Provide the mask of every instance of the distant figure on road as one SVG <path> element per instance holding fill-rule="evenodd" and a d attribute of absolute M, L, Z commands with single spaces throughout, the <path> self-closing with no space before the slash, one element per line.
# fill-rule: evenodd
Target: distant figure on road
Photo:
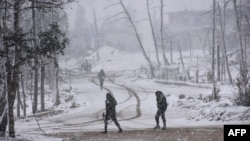
<path fill-rule="evenodd" d="M 99 82 L 100 82 L 99 85 L 100 83 L 100 88 L 103 89 L 103 86 L 104 80 L 106 76 L 106 75 L 103 69 L 102 68 L 98 74 Z"/>
<path fill-rule="evenodd" d="M 165 130 L 166 128 L 166 123 L 165 114 L 167 107 L 168 103 L 167 105 L 167 101 L 166 98 L 161 91 L 157 91 L 155 92 L 157 104 L 157 112 L 155 116 L 156 123 L 156 127 L 153 128 L 156 129 L 160 129 L 159 123 L 159 119 L 160 115 L 162 117 L 163 125 L 162 130 Z"/>
<path fill-rule="evenodd" d="M 104 132 L 102 133 L 107 133 L 108 121 L 109 120 L 111 119 L 116 125 L 118 127 L 119 131 L 120 134 L 123 131 L 118 122 L 116 118 L 116 112 L 115 107 L 116 109 L 117 102 L 113 96 L 109 93 L 106 94 L 106 99 L 105 103 L 106 107 L 106 114 L 103 114 L 105 126 L 104 128 Z"/>

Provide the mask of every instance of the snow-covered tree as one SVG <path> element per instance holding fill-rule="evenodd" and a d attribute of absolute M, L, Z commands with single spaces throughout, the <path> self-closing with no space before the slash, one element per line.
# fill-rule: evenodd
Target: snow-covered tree
<path fill-rule="evenodd" d="M 62 32 L 57 23 L 51 25 L 48 31 L 42 32 L 39 35 L 41 45 L 40 46 L 40 52 L 48 57 L 49 57 L 53 58 L 54 62 L 54 66 L 56 67 L 56 76 L 58 77 L 59 69 L 57 55 L 62 54 L 64 49 L 68 43 L 69 41 L 67 37 L 66 39 L 65 33 Z M 58 79 L 57 77 L 56 80 L 56 100 L 55 105 L 59 105 L 60 104 L 59 93 L 58 83 Z"/>

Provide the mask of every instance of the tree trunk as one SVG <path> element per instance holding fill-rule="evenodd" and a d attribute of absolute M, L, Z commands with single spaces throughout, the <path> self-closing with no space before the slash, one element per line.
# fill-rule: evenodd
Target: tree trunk
<path fill-rule="evenodd" d="M 25 118 L 26 115 L 26 97 L 24 85 L 23 74 L 22 72 L 21 77 L 21 83 L 22 87 L 23 99 L 23 114 Z"/>
<path fill-rule="evenodd" d="M 165 54 L 164 39 L 163 23 L 163 0 L 161 0 L 161 26 L 160 30 L 161 34 L 161 42 L 162 52 L 164 63 L 165 65 L 169 65 L 169 63 L 167 59 Z"/>
<path fill-rule="evenodd" d="M 0 136 L 4 137 L 6 133 L 7 123 L 8 123 L 7 112 L 8 105 L 7 100 L 8 93 L 7 82 L 7 75 L 4 75 L 4 89 L 2 94 L 3 96 L 3 98 L 0 104 L 4 104 L 0 107 L 6 107 L 1 111 L 3 111 L 0 122 Z M 5 0 L 4 4 L 1 3 L 0 4 L 2 4 L 1 6 L 2 9 L 1 8 L 0 10 L 4 11 L 4 13 L 2 17 L 2 28 L 4 29 L 0 31 L 4 31 L 1 34 L 1 35 L 3 42 L 4 48 L 6 52 L 7 58 L 6 56 L 5 67 L 5 71 L 3 72 L 7 72 L 7 68 L 6 68 L 9 63 L 8 61 L 10 61 L 8 55 L 9 51 L 8 50 L 6 38 L 6 32 L 5 32 L 7 29 L 6 21 L 7 15 L 7 8 L 6 4 L 7 0 Z M 3 9 L 5 10 L 1 10 Z"/>
<path fill-rule="evenodd" d="M 42 63 L 44 63 L 43 60 L 42 58 L 42 60 L 41 75 L 41 111 L 42 113 L 45 109 L 44 93 L 44 87 L 45 73 L 45 65 Z"/>
<path fill-rule="evenodd" d="M 6 130 L 7 126 L 8 119 L 7 118 L 7 106 L 5 101 L 5 106 L 4 107 L 6 108 L 3 108 L 3 111 L 0 111 L 2 114 L 1 113 L 0 124 L 0 137 L 5 137 Z"/>
<path fill-rule="evenodd" d="M 220 54 L 220 47 L 221 46 L 217 45 L 217 80 L 220 81 L 221 79 L 221 67 Z"/>
<path fill-rule="evenodd" d="M 17 98 L 17 117 L 20 117 L 20 97 L 19 86 L 17 86 L 17 92 L 16 90 Z"/>
<path fill-rule="evenodd" d="M 190 30 L 188 28 L 189 32 L 188 30 L 189 43 L 189 51 L 190 59 L 190 63 L 192 60 L 192 43 Z"/>
<path fill-rule="evenodd" d="M 6 84 L 7 83 L 4 83 L 3 87 L 3 90 L 1 95 L 0 96 L 0 116 L 1 114 L 0 119 L 0 137 L 5 137 L 5 133 L 7 125 L 7 111 L 6 94 Z M 3 42 L 4 47 L 6 48 L 5 44 L 4 43 L 4 30 L 3 32 L 4 28 L 4 24 L 5 20 L 4 22 L 5 17 L 2 15 L 0 15 L 0 37 Z M 0 0 L 0 11 L 2 14 L 4 7 L 3 0 Z M 5 81 L 3 82 L 6 82 L 6 78 L 5 74 L 3 80 Z M 4 70 L 5 72 L 7 71 L 5 70 Z"/>
<path fill-rule="evenodd" d="M 246 69 L 245 68 L 244 52 L 242 41 L 242 39 L 241 26 L 238 12 L 237 7 L 236 0 L 233 0 L 235 13 L 236 19 L 236 21 L 238 33 L 240 45 L 241 58 L 240 59 L 240 69 L 241 67 L 240 72 L 241 70 L 240 74 L 243 75 L 240 77 L 244 78 L 246 77 L 245 74 Z"/>
<path fill-rule="evenodd" d="M 213 24 L 212 31 L 213 29 L 212 34 L 212 67 L 211 65 L 212 71 L 212 79 L 213 87 L 212 94 L 212 98 L 214 101 L 217 96 L 216 86 L 215 75 L 215 18 L 216 14 L 215 13 L 216 9 L 215 11 L 216 5 L 215 0 L 213 0 Z"/>
<path fill-rule="evenodd" d="M 37 67 L 38 63 L 38 59 L 37 52 L 35 53 L 34 62 L 34 66 L 35 64 L 34 69 L 34 93 L 32 105 L 32 112 L 34 115 L 37 111 L 38 99 L 38 65 Z M 33 22 L 32 32 L 34 40 L 33 41 L 34 49 L 37 50 L 37 41 L 36 30 L 36 26 L 35 15 L 36 17 L 35 8 L 35 0 L 32 0 L 32 24 Z"/>
<path fill-rule="evenodd" d="M 215 0 L 213 0 L 213 18 L 212 33 L 212 61 L 211 65 L 213 66 L 211 66 L 212 72 L 212 83 L 214 83 L 215 79 Z"/>
<path fill-rule="evenodd" d="M 9 57 L 7 57 L 6 67 L 7 75 L 7 101 L 8 109 L 7 107 L 8 112 L 7 113 L 8 121 L 8 125 L 9 129 L 8 129 L 10 138 L 11 137 L 15 137 L 14 118 L 14 110 L 13 112 L 14 106 L 15 98 L 17 90 L 19 78 L 18 79 L 19 68 L 20 67 L 16 65 L 16 63 L 21 60 L 17 60 L 20 58 L 20 42 L 19 40 L 15 41 L 15 59 L 11 61 Z M 15 1 L 14 6 L 14 29 L 16 34 L 18 34 L 20 31 L 19 23 L 20 5 L 20 1 Z M 13 67 L 12 65 L 11 63 L 13 63 Z M 6 49 L 8 50 L 8 48 Z M 8 53 L 8 51 L 6 52 Z"/>
<path fill-rule="evenodd" d="M 245 15 L 245 19 L 247 22 L 247 27 L 246 27 L 248 30 L 249 31 L 245 30 L 245 56 L 246 66 L 250 65 L 249 64 L 248 60 L 246 59 L 248 58 L 247 53 L 248 52 L 247 47 L 249 47 L 250 45 L 249 43 L 250 39 L 250 22 L 247 14 Z M 249 3 L 250 5 L 250 2 Z"/>
<path fill-rule="evenodd" d="M 245 31 L 245 37 L 244 42 L 245 40 L 245 46 L 244 50 L 246 51 L 244 51 L 245 55 L 244 53 L 245 58 L 243 59 L 245 59 L 246 71 L 248 67 L 247 52 L 248 52 L 247 47 L 247 37 L 248 39 L 247 35 L 248 37 L 247 33 L 248 34 L 246 30 Z"/>
<path fill-rule="evenodd" d="M 178 44 L 178 48 L 180 56 L 181 63 L 182 65 L 184 75 L 184 79 L 182 80 L 186 80 L 187 78 L 186 72 L 183 59 L 182 54 L 179 43 Z"/>
<path fill-rule="evenodd" d="M 160 67 L 160 65 L 159 56 L 157 44 L 155 35 L 153 25 L 151 16 L 149 8 L 149 1 L 147 0 L 147 10 L 150 24 L 152 37 L 153 37 L 154 44 L 156 55 L 157 62 Z"/>
<path fill-rule="evenodd" d="M 228 76 L 231 86 L 233 83 L 232 78 L 229 66 L 227 52 L 226 46 L 225 35 L 226 30 L 225 32 L 225 26 L 222 22 L 221 13 L 220 6 L 218 5 L 219 18 L 220 22 L 220 26 L 222 37 L 223 48 L 224 54 L 223 52 L 225 59 L 225 60 L 227 71 Z M 225 8 L 225 3 L 224 5 L 224 10 Z M 225 12 L 224 15 L 225 16 Z M 225 19 L 225 17 L 223 18 Z M 224 22 L 225 24 L 225 21 Z"/>
<path fill-rule="evenodd" d="M 44 89 L 45 77 L 45 65 L 46 65 L 45 63 L 46 57 L 42 55 L 40 55 L 41 67 L 40 74 L 41 72 L 40 83 L 40 103 L 41 109 L 40 107 L 41 112 L 45 111 L 45 103 L 44 98 L 45 96 L 44 91 L 45 87 Z M 39 20 L 40 20 L 39 24 L 38 24 L 40 32 L 44 32 L 44 20 L 45 22 L 43 14 L 45 13 L 43 9 L 38 9 L 39 16 Z"/>
<path fill-rule="evenodd" d="M 8 107 L 7 110 L 8 126 L 9 136 L 11 137 L 15 137 L 14 120 L 14 103 L 16 94 L 17 82 L 18 82 L 17 75 L 18 72 L 12 67 L 9 61 L 10 61 L 8 58 L 8 61 L 6 65 L 7 73 L 8 71 L 7 78 L 7 103 Z"/>
<path fill-rule="evenodd" d="M 100 57 L 98 49 L 100 48 L 99 34 L 97 23 L 96 17 L 95 10 L 93 10 L 94 20 L 95 25 L 96 37 L 96 48 L 95 48 L 97 52 L 96 60 L 99 61 Z"/>
<path fill-rule="evenodd" d="M 170 55 L 171 63 L 173 63 L 173 48 L 172 37 L 170 37 Z"/>
<path fill-rule="evenodd" d="M 198 65 L 199 61 L 198 63 L 199 59 L 197 55 L 197 63 L 196 67 L 197 65 L 196 74 L 196 83 L 199 83 L 199 63 Z"/>
<path fill-rule="evenodd" d="M 1 114 L 0 119 L 0 137 L 5 137 L 5 133 L 7 125 L 7 109 L 6 94 L 6 84 L 4 83 L 2 94 L 0 96 L 0 116 Z"/>
<path fill-rule="evenodd" d="M 55 84 L 56 88 L 55 87 L 56 91 L 56 98 L 55 105 L 59 105 L 60 103 L 59 87 L 58 85 L 59 77 L 59 69 L 56 58 L 54 62 L 55 68 L 55 75 L 56 77 L 55 82 L 56 80 Z"/>
<path fill-rule="evenodd" d="M 3 21 L 3 16 L 4 15 L 0 14 L 0 38 L 4 37 L 3 36 L 3 22 L 2 19 Z M 3 9 L 5 9 L 3 7 L 4 3 L 3 5 L 3 0 L 0 0 L 0 13 L 3 13 Z"/>
<path fill-rule="evenodd" d="M 135 32 L 137 39 L 139 43 L 139 45 L 143 53 L 144 57 L 148 63 L 150 68 L 151 76 L 153 78 L 155 77 L 154 72 L 154 70 L 151 62 L 149 58 L 146 53 L 140 38 L 137 30 L 134 23 L 133 22 L 130 15 L 127 10 L 122 1 L 123 0 L 120 0 L 120 3 L 124 10 L 126 14 L 127 15 L 130 22 Z"/>

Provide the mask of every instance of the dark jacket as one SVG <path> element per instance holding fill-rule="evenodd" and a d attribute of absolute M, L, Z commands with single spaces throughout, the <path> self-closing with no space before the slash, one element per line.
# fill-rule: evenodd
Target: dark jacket
<path fill-rule="evenodd" d="M 166 110 L 167 108 L 167 102 L 166 97 L 162 94 L 164 93 L 160 93 L 156 95 L 157 106 L 158 110 Z"/>
<path fill-rule="evenodd" d="M 98 77 L 100 80 L 104 80 L 106 76 L 105 72 L 102 70 L 98 73 Z"/>
<path fill-rule="evenodd" d="M 106 106 L 106 114 L 111 116 L 115 116 L 116 110 L 115 109 L 115 105 L 116 107 L 117 103 L 115 99 L 111 94 L 107 94 L 107 98 L 105 102 Z"/>

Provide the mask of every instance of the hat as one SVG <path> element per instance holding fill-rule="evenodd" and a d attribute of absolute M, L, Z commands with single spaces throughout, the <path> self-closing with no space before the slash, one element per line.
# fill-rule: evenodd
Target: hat
<path fill-rule="evenodd" d="M 162 94 L 162 91 L 156 91 L 155 94 L 160 95 L 158 94 Z"/>

